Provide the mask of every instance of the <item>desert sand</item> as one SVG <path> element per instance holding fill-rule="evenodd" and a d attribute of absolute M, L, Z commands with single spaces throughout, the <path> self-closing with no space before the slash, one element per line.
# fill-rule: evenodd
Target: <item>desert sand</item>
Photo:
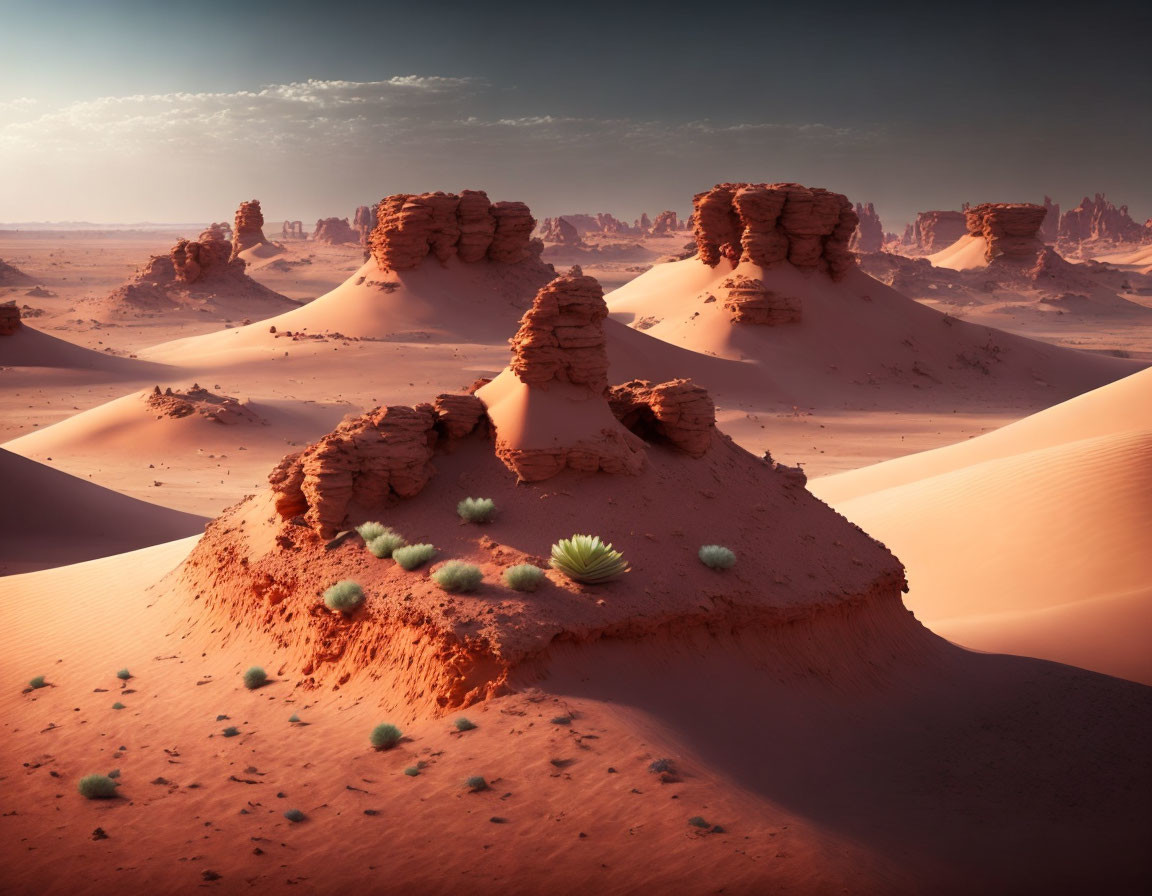
<path fill-rule="evenodd" d="M 224 230 L 205 228 L 192 250 L 166 232 L 89 251 L 83 237 L 67 237 L 69 277 L 48 275 L 54 238 L 0 238 L 0 254 L 54 295 L 27 297 L 28 283 L 3 287 L 0 299 L 37 304 L 0 341 L 0 475 L 16 497 L 4 511 L 0 625 L 5 632 L 5 890 L 16 893 L 151 891 L 334 892 L 371 886 L 380 892 L 827 893 L 1142 892 L 1152 880 L 1145 844 L 1152 835 L 1152 672 L 1145 647 L 1152 620 L 1147 558 L 1150 383 L 1139 313 L 1070 315 L 1054 338 L 1023 311 L 963 320 L 939 300 L 915 298 L 864 273 L 849 247 L 862 208 L 838 194 L 793 184 L 723 184 L 697 195 L 693 233 L 673 211 L 627 223 L 607 213 L 554 216 L 539 229 L 526 205 L 475 192 L 399 194 L 381 199 L 365 243 L 266 239 L 259 201 L 240 204 L 226 262 L 213 254 Z M 101 313 L 153 256 L 177 270 L 204 251 L 229 277 L 202 294 L 176 276 L 163 308 Z M 586 531 L 611 541 L 631 567 L 614 581 L 588 585 L 548 566 L 553 542 Z M 414 571 L 371 553 L 354 526 L 376 519 L 436 553 Z M 482 580 L 475 591 L 442 591 L 435 579 L 451 561 L 473 565 Z M 80 776 L 117 770 L 117 797 L 85 801 L 76 790 Z M 348 613 L 326 607 L 325 589 L 351 578 L 365 595 Z M 545 570 L 537 592 L 513 591 L 503 572 L 525 562 Z M 492 520 L 469 524 L 455 510 L 465 496 L 494 499 Z M 707 543 L 733 550 L 732 568 L 706 567 L 696 552 Z M 374 750 L 368 734 L 383 721 L 402 729 L 396 746 Z M 241 676 L 255 665 L 269 682 L 249 690 Z M 1032 291 L 1003 286 L 1018 306 L 1038 301 Z M 66 595 L 62 612 L 29 595 Z M 996 237 L 970 237 L 983 258 Z"/>

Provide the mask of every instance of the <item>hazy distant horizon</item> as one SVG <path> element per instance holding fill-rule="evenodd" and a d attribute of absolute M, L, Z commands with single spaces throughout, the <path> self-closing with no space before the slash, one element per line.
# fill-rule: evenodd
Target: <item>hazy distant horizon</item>
<path fill-rule="evenodd" d="M 591 2 L 569 11 L 531 4 L 413 6 L 343 0 L 322 4 L 292 0 L 259 9 L 205 0 L 194 15 L 141 0 L 45 0 L 4 10 L 6 32 L 0 42 L 0 217 L 13 222 L 188 222 L 230 219 L 240 200 L 259 198 L 268 221 L 344 217 L 390 193 L 484 188 L 493 199 L 523 199 L 538 217 L 607 211 L 628 220 L 668 208 L 687 214 L 693 194 L 722 181 L 793 181 L 843 192 L 853 201 L 875 204 L 887 230 L 898 232 L 921 210 L 960 208 L 963 202 L 1055 200 L 1065 209 L 1100 191 L 1140 222 L 1152 216 L 1152 58 L 1143 43 L 1152 26 L 1148 4 L 1099 3 L 1073 17 L 1038 2 L 1007 5 L 991 16 L 957 16 L 946 8 L 905 15 L 903 6 L 826 3 L 818 9 L 732 3 L 710 18 L 697 6 L 666 5 L 656 12 Z"/>

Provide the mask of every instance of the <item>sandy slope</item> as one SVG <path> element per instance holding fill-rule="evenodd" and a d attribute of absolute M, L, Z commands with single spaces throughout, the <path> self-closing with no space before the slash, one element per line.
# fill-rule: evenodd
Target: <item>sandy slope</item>
<path fill-rule="evenodd" d="M 981 236 L 965 235 L 951 245 L 934 254 L 927 256 L 927 260 L 934 266 L 948 268 L 955 270 L 972 270 L 988 267 L 988 262 L 986 257 L 987 247 L 987 241 Z"/>
<path fill-rule="evenodd" d="M 8 574 L 74 563 L 162 542 L 200 531 L 206 519 L 139 501 L 0 449 L 0 480 L 3 484 L 3 508 L 0 512 L 0 573 Z"/>
<path fill-rule="evenodd" d="M 813 482 L 812 490 L 885 543 L 906 563 L 911 589 L 907 602 L 925 624 L 969 647 L 1040 656 L 1152 684 L 1152 656 L 1147 647 L 1152 625 L 1152 559 L 1145 536 L 1152 522 L 1152 418 L 1149 414 L 1152 373 L 1140 373 L 976 440 Z"/>
<path fill-rule="evenodd" d="M 1094 260 L 1106 263 L 1127 270 L 1131 270 L 1146 274 L 1152 274 L 1152 244 L 1126 251 L 1105 255 L 1096 256 Z"/>
<path fill-rule="evenodd" d="M 140 361 L 90 349 L 45 333 L 24 322 L 14 333 L 0 338 L 0 367 L 59 368 L 74 370 L 91 370 L 128 377 L 146 376 L 165 372 L 167 368 L 161 364 Z"/>

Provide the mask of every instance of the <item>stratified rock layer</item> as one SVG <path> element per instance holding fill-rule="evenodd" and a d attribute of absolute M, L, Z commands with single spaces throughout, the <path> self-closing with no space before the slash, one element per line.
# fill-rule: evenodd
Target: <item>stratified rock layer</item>
<path fill-rule="evenodd" d="M 720 287 L 728 291 L 723 307 L 731 313 L 733 322 L 745 324 L 772 326 L 799 322 L 802 318 L 802 303 L 800 298 L 781 294 L 766 287 L 762 280 L 736 275 L 725 280 Z"/>
<path fill-rule="evenodd" d="M 259 200 L 251 200 L 241 203 L 235 215 L 235 222 L 233 230 L 233 241 L 231 257 L 234 258 L 241 252 L 267 242 L 262 230 L 264 221 Z"/>
<path fill-rule="evenodd" d="M 961 211 L 934 210 L 919 213 L 909 232 L 905 234 L 906 249 L 923 254 L 933 254 L 950 246 L 965 235 L 968 231 L 965 213 Z"/>
<path fill-rule="evenodd" d="M 384 198 L 378 206 L 377 222 L 369 240 L 372 254 L 381 267 L 390 270 L 407 270 L 418 267 L 430 253 L 443 265 L 454 256 L 465 262 L 476 262 L 486 258 L 495 262 L 511 264 L 538 257 L 543 245 L 530 237 L 537 223 L 523 202 L 489 202 L 487 195 L 480 191 L 463 191 L 460 195 L 447 193 L 397 194 Z"/>
<path fill-rule="evenodd" d="M 245 265 L 244 260 L 236 258 L 233 249 L 219 225 L 213 224 L 194 241 L 181 239 L 170 251 L 168 258 L 171 266 L 171 275 L 178 283 L 190 284 L 212 278 L 228 270 L 243 272 Z M 144 279 L 154 279 L 159 282 L 163 282 L 168 271 L 161 255 L 152 258 L 144 273 Z"/>
<path fill-rule="evenodd" d="M 985 256 L 988 261 L 999 259 L 1032 262 L 1045 247 L 1038 235 L 1047 211 L 1043 206 L 1027 203 L 984 203 L 967 209 L 965 213 L 967 230 L 970 235 L 983 237 L 987 243 Z"/>
<path fill-rule="evenodd" d="M 349 243 L 356 243 L 360 241 L 360 236 L 351 226 L 347 218 L 331 217 L 317 220 L 312 237 L 313 241 L 335 245 Z"/>
<path fill-rule="evenodd" d="M 699 257 L 706 265 L 715 266 L 723 257 L 734 263 L 748 261 L 767 268 L 786 260 L 800 269 L 822 269 L 838 280 L 856 263 L 848 245 L 858 223 L 855 210 L 845 196 L 820 188 L 810 188 L 791 183 L 771 184 L 725 183 L 694 197 L 694 231 Z"/>
<path fill-rule="evenodd" d="M 672 445 L 693 457 L 702 457 L 710 448 L 715 432 L 715 406 L 708 392 L 687 379 L 679 379 L 655 385 L 645 380 L 635 380 L 609 389 L 609 403 L 613 413 L 629 430 L 649 441 L 663 442 Z"/>

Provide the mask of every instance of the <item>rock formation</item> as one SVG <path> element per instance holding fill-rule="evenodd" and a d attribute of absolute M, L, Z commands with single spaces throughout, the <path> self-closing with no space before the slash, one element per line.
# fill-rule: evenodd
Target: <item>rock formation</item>
<path fill-rule="evenodd" d="M 21 321 L 20 310 L 14 301 L 0 304 L 0 336 L 6 336 L 16 332 L 21 325 Z"/>
<path fill-rule="evenodd" d="M 359 243 L 360 235 L 352 228 L 347 218 L 329 217 L 331 218 L 318 219 L 312 237 L 313 241 L 330 244 Z"/>
<path fill-rule="evenodd" d="M 983 237 L 987 243 L 985 257 L 989 262 L 999 259 L 1034 262 L 1044 246 L 1038 235 L 1046 214 L 1044 206 L 1028 203 L 984 203 L 968 209 L 965 213 L 967 230 L 970 235 Z"/>
<path fill-rule="evenodd" d="M 728 292 L 723 308 L 731 312 L 733 322 L 747 324 L 774 326 L 799 322 L 802 317 L 802 303 L 798 297 L 784 295 L 767 288 L 761 280 L 736 275 L 725 280 L 720 286 Z"/>
<path fill-rule="evenodd" d="M 933 254 L 947 248 L 968 233 L 965 213 L 961 211 L 934 210 L 919 213 L 914 223 L 906 230 L 903 242 L 906 249 L 914 253 L 923 254 Z"/>
<path fill-rule="evenodd" d="M 34 279 L 17 268 L 0 260 L 0 286 L 13 286 L 30 285 L 34 283 Z"/>
<path fill-rule="evenodd" d="M 284 221 L 282 226 L 281 235 L 282 239 L 291 240 L 301 240 L 306 239 L 301 221 Z"/>
<path fill-rule="evenodd" d="M 231 268 L 241 272 L 245 269 L 243 260 L 235 258 L 232 246 L 217 225 L 213 225 L 199 235 L 197 241 L 181 240 L 171 249 L 168 257 L 174 279 L 181 283 L 193 283 L 213 277 Z M 165 279 L 167 268 L 163 261 L 163 255 L 152 258 L 145 270 L 145 277 L 161 281 Z"/>
<path fill-rule="evenodd" d="M 851 203 L 841 194 L 791 183 L 769 184 L 725 183 L 694 197 L 694 231 L 699 257 L 706 265 L 715 266 L 723 257 L 734 263 L 748 261 L 764 267 L 787 261 L 801 269 L 824 269 L 835 279 L 840 279 L 856 262 L 847 246 L 857 225 L 857 217 Z"/>
<path fill-rule="evenodd" d="M 653 235 L 668 234 L 681 229 L 681 225 L 676 212 L 671 210 L 665 210 L 656 216 L 651 226 L 651 232 Z"/>
<path fill-rule="evenodd" d="M 715 429 L 715 406 L 708 392 L 687 379 L 679 379 L 655 385 L 643 380 L 635 380 L 610 388 L 608 394 L 609 405 L 614 415 L 628 430 L 651 442 L 662 442 L 673 446 L 693 457 L 702 457 L 711 445 Z"/>
<path fill-rule="evenodd" d="M 489 202 L 487 195 L 480 191 L 465 190 L 459 195 L 442 193 L 398 194 L 384 198 L 378 206 L 378 220 L 370 238 L 371 253 L 382 268 L 396 271 L 414 269 L 431 253 L 445 266 L 452 257 L 459 257 L 461 261 L 474 262 L 487 258 L 495 262 L 511 264 L 539 257 L 543 245 L 530 237 L 536 223 L 527 206 L 521 202 Z"/>
<path fill-rule="evenodd" d="M 881 252 L 884 242 L 884 233 L 881 221 L 871 202 L 866 205 L 855 203 L 855 210 L 858 220 L 858 226 L 849 244 L 850 250 L 858 254 L 863 253 Z"/>
<path fill-rule="evenodd" d="M 251 200 L 241 203 L 235 215 L 235 224 L 233 230 L 232 258 L 236 258 L 240 252 L 268 242 L 262 231 L 264 221 L 259 200 Z"/>
<path fill-rule="evenodd" d="M 578 246 L 584 244 L 578 229 L 564 217 L 545 218 L 541 228 L 541 238 L 547 243 L 570 246 Z"/>
<path fill-rule="evenodd" d="M 1039 236 L 1047 245 L 1055 245 L 1059 237 L 1060 208 L 1058 204 L 1053 203 L 1049 196 L 1045 196 L 1043 203 L 1046 213 Z"/>
<path fill-rule="evenodd" d="M 1072 247 L 1085 242 L 1140 242 L 1152 239 L 1152 229 L 1143 227 L 1131 218 L 1126 205 L 1118 207 L 1099 193 L 1091 200 L 1085 197 L 1077 207 L 1070 209 L 1059 219 L 1059 240 Z"/>
<path fill-rule="evenodd" d="M 651 221 L 647 213 L 642 213 L 639 219 L 635 223 L 636 232 L 642 235 L 647 235 L 650 231 L 652 226 Z"/>
<path fill-rule="evenodd" d="M 360 206 L 356 208 L 352 224 L 359 236 L 359 241 L 362 246 L 367 247 L 370 235 L 377 222 L 378 205 Z"/>
<path fill-rule="evenodd" d="M 264 423 L 261 417 L 237 399 L 213 393 L 195 383 L 185 392 L 173 391 L 170 386 L 162 392 L 158 384 L 146 398 L 146 406 L 159 417 L 182 418 L 197 415 L 211 422 L 222 425 L 235 425 L 241 423 Z"/>

